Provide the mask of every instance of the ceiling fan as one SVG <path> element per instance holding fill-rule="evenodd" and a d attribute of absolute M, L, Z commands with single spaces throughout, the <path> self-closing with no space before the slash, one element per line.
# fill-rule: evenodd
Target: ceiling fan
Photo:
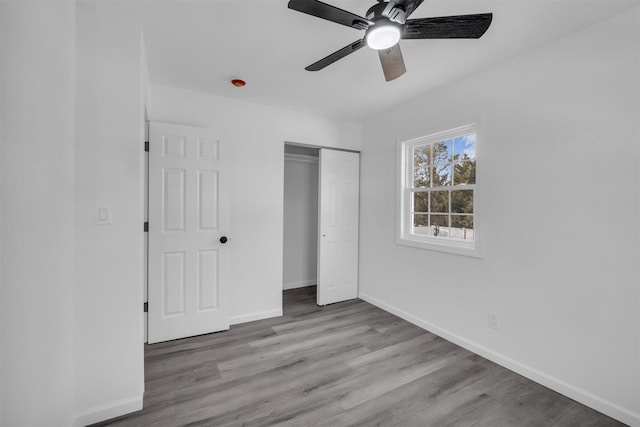
<path fill-rule="evenodd" d="M 492 13 L 413 19 L 407 19 L 424 0 L 381 0 L 367 11 L 365 18 L 316 0 L 289 0 L 288 8 L 357 29 L 366 31 L 363 38 L 352 43 L 305 68 L 309 71 L 318 71 L 367 45 L 378 51 L 386 81 L 390 81 L 404 74 L 406 70 L 399 44 L 399 39 L 430 39 L 479 38 L 487 31 L 492 20 Z"/>

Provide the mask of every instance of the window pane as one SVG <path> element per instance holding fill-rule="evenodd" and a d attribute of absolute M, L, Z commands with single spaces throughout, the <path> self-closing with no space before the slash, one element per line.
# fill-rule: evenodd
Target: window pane
<path fill-rule="evenodd" d="M 453 145 L 453 140 L 447 140 L 440 142 L 431 144 L 433 152 L 433 164 L 437 167 L 451 162 L 451 153 Z"/>
<path fill-rule="evenodd" d="M 426 213 L 429 212 L 429 208 L 428 204 L 429 198 L 429 193 L 425 192 L 413 192 L 413 208 L 414 212 L 422 212 Z"/>
<path fill-rule="evenodd" d="M 435 213 L 449 213 L 449 191 L 430 191 L 431 198 L 430 196 L 431 202 L 431 208 L 430 212 Z"/>
<path fill-rule="evenodd" d="M 472 161 L 466 161 L 454 163 L 453 170 L 454 168 L 454 185 L 469 184 L 476 184 L 476 164 L 475 160 Z"/>
<path fill-rule="evenodd" d="M 414 168 L 425 167 L 431 165 L 431 144 L 427 144 L 425 145 L 417 146 L 413 148 L 414 163 Z"/>
<path fill-rule="evenodd" d="M 452 168 L 450 164 L 444 165 L 436 166 L 433 171 L 432 178 L 432 186 L 434 187 L 451 185 L 452 179 Z"/>
<path fill-rule="evenodd" d="M 455 190 L 451 192 L 451 213 L 474 213 L 473 198 L 473 190 Z"/>
<path fill-rule="evenodd" d="M 431 182 L 430 177 L 430 172 L 431 168 L 427 166 L 420 166 L 414 170 L 414 188 L 429 187 Z"/>
<path fill-rule="evenodd" d="M 449 220 L 448 215 L 430 215 L 431 229 L 431 234 L 435 237 L 449 237 Z"/>
<path fill-rule="evenodd" d="M 476 154 L 476 134 L 471 134 L 455 138 L 453 144 L 453 160 L 475 160 Z"/>
<path fill-rule="evenodd" d="M 463 215 L 459 216 L 455 215 L 451 219 L 451 238 L 452 238 L 470 241 L 470 240 L 474 240 L 474 227 L 473 216 L 469 215 Z"/>
<path fill-rule="evenodd" d="M 424 214 L 416 214 L 412 216 L 414 218 L 413 222 L 414 226 L 413 231 L 414 234 L 425 235 L 431 235 L 429 224 L 428 226 L 428 215 Z"/>

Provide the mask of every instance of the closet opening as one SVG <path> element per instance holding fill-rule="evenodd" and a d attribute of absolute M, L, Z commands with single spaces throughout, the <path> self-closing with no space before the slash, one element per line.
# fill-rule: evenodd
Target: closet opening
<path fill-rule="evenodd" d="M 288 143 L 284 144 L 284 157 L 283 274 L 283 292 L 288 293 L 305 291 L 309 300 L 315 293 L 317 307 L 358 298 L 359 198 L 359 152 L 334 148 L 317 147 Z"/>
<path fill-rule="evenodd" d="M 286 314 L 298 314 L 300 310 L 306 311 L 319 308 L 316 304 L 317 294 L 318 234 L 319 155 L 320 148 L 285 143 L 284 148 L 284 206 L 283 229 L 283 309 Z"/>

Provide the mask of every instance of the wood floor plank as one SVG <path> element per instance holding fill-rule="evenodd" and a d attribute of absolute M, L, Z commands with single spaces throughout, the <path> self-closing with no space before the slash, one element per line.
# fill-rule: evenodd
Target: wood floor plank
<path fill-rule="evenodd" d="M 521 389 L 518 393 L 515 393 L 502 404 L 498 410 L 492 412 L 472 426 L 477 427 L 494 427 L 520 425 L 524 427 L 531 426 L 551 426 L 563 416 L 575 403 L 575 402 L 568 398 L 552 391 L 538 384 L 531 382 L 525 389 Z"/>
<path fill-rule="evenodd" d="M 441 345 L 422 353 L 410 353 L 393 357 L 387 360 L 383 360 L 361 367 L 356 370 L 357 375 L 339 384 L 331 385 L 334 394 L 340 396 L 339 401 L 344 409 L 349 409 L 396 389 L 470 355 L 468 351 L 443 340 Z"/>
<path fill-rule="evenodd" d="M 396 425 L 410 425 L 420 422 L 424 425 L 445 426 L 469 426 L 486 417 L 502 406 L 501 402 L 488 393 L 491 389 L 507 387 L 510 383 L 504 380 L 502 373 L 483 366 L 471 357 L 465 360 L 474 363 L 475 369 L 481 369 L 482 375 L 478 375 L 473 381 L 458 384 L 460 388 L 444 388 L 450 392 L 427 405 L 421 410 L 402 420 Z"/>
<path fill-rule="evenodd" d="M 254 348 L 259 348 L 281 346 L 285 346 L 303 340 L 308 340 L 315 337 L 330 335 L 351 329 L 354 325 L 357 327 L 370 324 L 372 320 L 372 313 L 366 312 L 356 313 L 343 317 L 327 317 L 325 321 L 313 326 L 297 327 L 287 331 L 283 331 L 271 336 L 250 342 L 249 345 Z"/>
<path fill-rule="evenodd" d="M 553 427 L 614 427 L 621 426 L 619 422 L 605 415 L 585 406 L 576 403 L 561 417 L 553 425 Z"/>
<path fill-rule="evenodd" d="M 372 327 L 380 334 L 368 340 L 362 339 L 361 341 L 363 345 L 373 351 L 388 346 L 425 334 L 426 331 L 401 319 L 396 318 L 395 321 L 399 323 L 388 328 L 380 328 L 387 321 L 383 320 L 372 324 Z"/>
<path fill-rule="evenodd" d="M 284 291 L 284 316 L 232 326 L 228 331 L 145 346 L 145 383 L 144 410 L 100 423 L 94 426 L 287 426 L 291 427 L 396 426 L 459 426 L 492 427 L 537 426 L 562 427 L 623 426 L 617 422 L 363 301 L 355 300 L 319 307 L 315 304 L 316 288 L 310 287 Z"/>
<path fill-rule="evenodd" d="M 300 363 L 311 364 L 319 362 L 325 359 L 342 360 L 346 360 L 360 356 L 370 351 L 356 341 L 346 340 L 342 340 L 337 342 L 329 342 L 325 345 L 321 347 L 311 347 L 269 357 L 259 357 L 249 360 L 243 360 L 242 364 L 229 367 L 229 365 L 222 367 L 221 377 L 249 377 L 259 373 L 294 363 Z"/>
<path fill-rule="evenodd" d="M 485 394 L 481 394 L 470 400 L 459 402 L 448 399 L 440 403 L 429 408 L 424 409 L 401 421 L 397 426 L 423 425 L 427 426 L 450 427 L 468 427 L 472 425 L 479 419 L 483 419 L 500 408 L 501 404 Z M 450 406 L 447 404 L 451 402 L 456 404 Z"/>
<path fill-rule="evenodd" d="M 432 343 L 438 338 L 434 334 L 424 333 L 418 336 L 380 349 L 375 351 L 371 351 L 363 355 L 348 361 L 348 364 L 355 369 L 361 368 L 374 363 L 378 363 L 386 361 L 390 358 L 397 357 L 422 348 Z"/>
<path fill-rule="evenodd" d="M 349 375 L 352 369 L 345 364 L 329 361 L 306 369 L 299 364 L 294 367 L 299 369 L 293 372 L 289 370 L 285 371 L 278 370 L 271 373 L 273 377 L 268 387 L 252 387 L 253 383 L 237 385 L 234 390 L 226 390 L 226 393 L 218 393 L 196 399 L 189 399 L 176 404 L 176 420 L 179 426 L 188 424 L 190 420 L 197 420 L 205 425 L 224 425 L 229 422 L 248 417 L 260 411 L 272 412 L 272 408 L 263 404 L 282 398 L 289 399 L 303 392 L 303 388 L 315 388 L 327 383 L 337 381 Z"/>
<path fill-rule="evenodd" d="M 165 394 L 175 394 L 175 389 L 183 390 L 193 386 L 201 386 L 206 383 L 210 383 L 220 378 L 220 374 L 215 361 L 203 361 L 196 365 L 189 365 L 182 369 L 172 370 L 161 375 L 157 374 L 146 380 L 146 397 Z"/>
<path fill-rule="evenodd" d="M 289 322 L 274 326 L 273 329 L 276 333 L 284 333 L 288 331 L 306 328 L 310 328 L 315 326 L 324 324 L 330 321 L 345 319 L 360 313 L 378 313 L 371 310 L 371 306 L 363 302 L 358 303 L 353 302 L 347 303 L 334 304 L 330 306 L 324 307 L 319 311 L 315 312 L 311 315 L 301 316 L 295 317 Z"/>
<path fill-rule="evenodd" d="M 347 328 L 338 332 L 328 333 L 316 336 L 311 339 L 292 342 L 285 346 L 276 346 L 258 350 L 255 353 L 239 357 L 219 364 L 219 368 L 221 372 L 242 369 L 242 367 L 254 364 L 266 359 L 281 356 L 285 356 L 293 352 L 309 350 L 326 346 L 333 342 L 344 340 L 351 340 L 358 335 L 363 334 L 371 328 L 367 325 L 358 325 L 360 326 Z"/>
<path fill-rule="evenodd" d="M 390 426 L 398 423 L 415 413 L 429 406 L 437 406 L 438 402 L 456 391 L 477 380 L 487 373 L 487 369 L 471 361 L 467 358 L 453 363 L 409 383 L 347 410 L 318 424 L 318 427 L 372 425 Z"/>

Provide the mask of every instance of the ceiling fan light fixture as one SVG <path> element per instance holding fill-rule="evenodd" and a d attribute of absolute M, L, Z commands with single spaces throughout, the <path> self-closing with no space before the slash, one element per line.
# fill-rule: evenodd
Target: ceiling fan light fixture
<path fill-rule="evenodd" d="M 366 32 L 363 38 L 359 39 L 306 67 L 306 71 L 318 71 L 351 54 L 367 45 L 377 51 L 386 81 L 394 80 L 404 74 L 406 70 L 399 43 L 399 39 L 476 39 L 481 37 L 488 29 L 492 21 L 493 13 L 488 13 L 408 19 L 424 0 L 379 0 L 368 9 L 364 17 L 336 7 L 319 0 L 288 0 L 288 8 L 312 16 Z"/>
<path fill-rule="evenodd" d="M 375 25 L 368 30 L 366 36 L 366 42 L 369 47 L 376 50 L 380 50 L 387 49 L 397 44 L 401 37 L 401 31 L 398 26 L 391 24 L 388 24 L 379 26 Z"/>

